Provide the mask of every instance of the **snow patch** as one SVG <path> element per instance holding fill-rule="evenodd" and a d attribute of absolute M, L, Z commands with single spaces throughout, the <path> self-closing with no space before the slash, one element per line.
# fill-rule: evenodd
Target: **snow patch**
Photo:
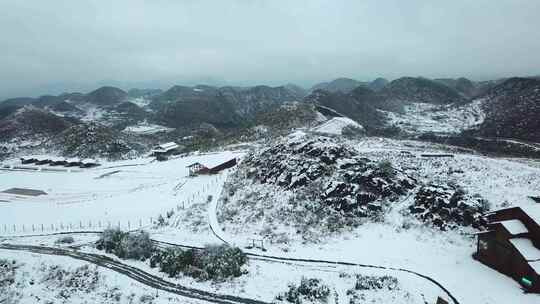
<path fill-rule="evenodd" d="M 335 117 L 331 119 L 312 129 L 313 132 L 336 135 L 342 135 L 343 129 L 347 127 L 357 128 L 363 131 L 364 127 L 353 120 L 349 118 L 345 117 Z"/>

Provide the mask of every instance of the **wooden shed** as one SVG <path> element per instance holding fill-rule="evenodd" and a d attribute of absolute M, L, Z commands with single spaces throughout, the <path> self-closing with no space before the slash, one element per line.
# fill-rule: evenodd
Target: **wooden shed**
<path fill-rule="evenodd" d="M 99 162 L 97 160 L 89 158 L 82 160 L 81 163 L 80 167 L 83 168 L 91 168 L 95 167 L 100 166 Z"/>
<path fill-rule="evenodd" d="M 520 283 L 524 289 L 530 292 L 540 293 L 540 204 L 531 203 L 530 205 L 508 208 L 499 210 L 486 214 L 488 222 L 488 230 L 478 234 L 477 249 L 474 258 L 486 265 L 502 273 L 511 277 Z"/>
<path fill-rule="evenodd" d="M 210 168 L 198 162 L 192 164 L 186 167 L 189 169 L 189 176 L 195 176 L 199 174 L 217 174 L 222 171 L 226 169 L 230 168 L 236 165 L 237 164 L 237 160 L 238 159 L 234 158 L 230 160 L 229 160 L 214 167 Z"/>
<path fill-rule="evenodd" d="M 195 176 L 200 173 L 206 173 L 209 169 L 204 165 L 198 162 L 196 162 L 188 166 L 187 167 L 189 171 L 189 176 Z"/>

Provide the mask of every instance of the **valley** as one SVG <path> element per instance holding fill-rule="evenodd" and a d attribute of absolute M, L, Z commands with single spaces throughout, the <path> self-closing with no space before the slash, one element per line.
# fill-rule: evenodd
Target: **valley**
<path fill-rule="evenodd" d="M 473 88 L 463 93 L 433 80 L 405 78 L 394 81 L 367 84 L 340 80 L 304 92 L 294 86 L 245 88 L 197 86 L 191 87 L 175 86 L 169 90 L 122 90 L 106 86 L 90 93 L 2 102 L 0 188 L 0 261 L 7 270 L 4 300 L 19 304 L 37 298 L 39 303 L 64 297 L 63 303 L 82 303 L 90 297 L 103 303 L 183 303 L 187 302 L 246 303 L 312 302 L 339 303 L 434 303 L 438 297 L 452 303 L 537 303 L 538 294 L 523 293 L 519 283 L 472 258 L 478 248 L 477 234 L 490 228 L 485 214 L 510 207 L 533 208 L 540 189 L 540 166 L 535 138 L 518 132 L 507 137 L 493 136 L 491 104 L 540 86 L 537 81 L 510 78 L 484 95 L 472 96 Z M 171 275 L 168 254 L 178 263 L 186 253 L 196 257 L 225 248 L 238 248 L 245 257 L 235 275 L 217 279 L 203 266 L 182 266 Z M 61 279 L 52 285 L 43 279 L 58 271 L 80 283 L 69 285 Z M 124 253 L 149 243 L 144 258 L 127 258 Z M 492 149 L 470 140 L 505 143 Z M 102 242 L 112 242 L 112 249 L 102 250 Z M 86 281 L 81 272 L 94 278 L 95 284 Z M 236 265 L 231 260 L 219 265 Z M 111 241 L 103 239 L 112 232 Z M 514 116 L 510 107 L 507 118 Z M 59 288 L 65 295 L 54 294 Z"/>

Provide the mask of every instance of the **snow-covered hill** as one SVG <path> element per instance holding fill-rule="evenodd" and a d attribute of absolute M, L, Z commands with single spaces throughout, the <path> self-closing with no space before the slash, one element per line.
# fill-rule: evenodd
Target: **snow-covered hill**
<path fill-rule="evenodd" d="M 356 129 L 363 132 L 364 128 L 360 124 L 353 120 L 349 118 L 345 117 L 334 117 L 323 123 L 313 128 L 312 131 L 318 133 L 336 135 L 342 135 L 345 128 Z"/>

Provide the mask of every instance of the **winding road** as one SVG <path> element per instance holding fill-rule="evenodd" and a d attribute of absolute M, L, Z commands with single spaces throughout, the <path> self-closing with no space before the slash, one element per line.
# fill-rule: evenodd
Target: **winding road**
<path fill-rule="evenodd" d="M 0 244 L 0 249 L 19 251 L 24 251 L 34 253 L 49 255 L 64 256 L 91 263 L 114 271 L 127 276 L 147 286 L 189 298 L 215 303 L 230 304 L 267 304 L 269 303 L 258 300 L 234 296 L 219 294 L 193 288 L 187 287 L 164 280 L 154 275 L 132 266 L 127 265 L 111 258 L 102 255 L 80 252 L 66 249 L 41 246 L 24 245 Z"/>

